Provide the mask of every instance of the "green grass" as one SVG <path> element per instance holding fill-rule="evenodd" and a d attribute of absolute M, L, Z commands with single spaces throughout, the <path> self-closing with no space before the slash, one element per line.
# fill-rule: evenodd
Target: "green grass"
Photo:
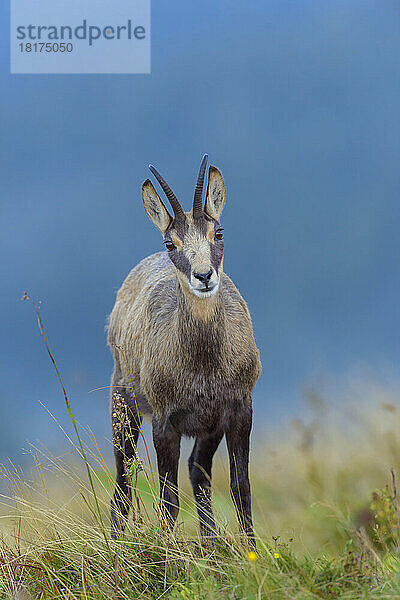
<path fill-rule="evenodd" d="M 18 600 L 65 599 L 71 600 L 140 599 L 240 600 L 244 599 L 293 600 L 314 599 L 400 598 L 400 520 L 395 473 L 400 473 L 400 412 L 396 406 L 397 399 L 370 385 L 346 393 L 345 402 L 325 400 L 315 389 L 308 389 L 305 394 L 311 413 L 306 421 L 295 420 L 289 428 L 280 432 L 267 432 L 267 440 L 254 437 L 251 461 L 252 496 L 258 554 L 249 553 L 238 532 L 233 505 L 228 492 L 227 461 L 223 451 L 217 452 L 213 475 L 214 505 L 220 534 L 214 546 L 203 546 L 198 536 L 197 519 L 187 475 L 182 469 L 180 479 L 181 509 L 176 529 L 172 532 L 166 527 L 158 509 L 158 490 L 149 456 L 141 441 L 136 460 L 127 466 L 134 489 L 132 513 L 124 536 L 116 542 L 109 538 L 109 505 L 114 486 L 114 473 L 100 452 L 97 441 L 90 430 L 84 431 L 76 422 L 38 310 L 34 304 L 42 337 L 59 379 L 68 413 L 75 429 L 76 443 L 67 437 L 69 448 L 64 456 L 52 456 L 49 451 L 32 447 L 33 468 L 28 477 L 19 468 L 1 466 L 1 475 L 9 492 L 0 497 L 0 597 Z"/>
<path fill-rule="evenodd" d="M 214 479 L 214 504 L 221 534 L 215 546 L 203 547 L 197 533 L 197 519 L 185 468 L 181 474 L 181 510 L 176 531 L 169 533 L 159 514 L 157 501 L 158 491 L 144 451 L 139 444 L 141 459 L 130 465 L 131 481 L 137 478 L 135 506 L 124 537 L 114 543 L 108 538 L 109 502 L 113 489 L 114 473 L 107 466 L 93 437 L 83 430 L 80 434 L 93 485 L 88 480 L 85 464 L 79 462 L 80 446 L 72 447 L 75 456 L 54 457 L 47 451 L 33 447 L 34 468 L 28 479 L 19 469 L 2 467 L 2 475 L 11 491 L 1 501 L 0 598 L 52 598 L 84 599 L 127 598 L 214 599 L 400 598 L 400 556 L 398 552 L 399 527 L 390 468 L 400 469 L 399 415 L 395 406 L 387 403 L 354 418 L 351 435 L 344 434 L 344 428 L 316 410 L 311 419 L 313 426 L 298 422 L 268 445 L 255 438 L 251 465 L 255 523 L 258 550 L 256 560 L 249 554 L 238 533 L 232 502 L 228 494 L 227 463 L 223 450 L 216 456 Z M 102 522 L 107 526 L 107 544 L 104 536 Z"/>

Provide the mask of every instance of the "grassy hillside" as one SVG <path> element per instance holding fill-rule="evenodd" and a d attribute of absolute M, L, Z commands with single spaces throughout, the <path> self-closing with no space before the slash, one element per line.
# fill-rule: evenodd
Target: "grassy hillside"
<path fill-rule="evenodd" d="M 228 492 L 227 469 L 222 450 L 216 455 L 213 481 L 216 515 L 220 534 L 215 544 L 206 547 L 199 541 L 195 512 L 186 474 L 180 476 L 181 510 L 175 531 L 169 531 L 159 511 L 155 469 L 151 462 L 148 442 L 143 434 L 136 458 L 125 466 L 133 488 L 132 501 L 134 507 L 125 535 L 115 542 L 109 537 L 109 506 L 114 487 L 114 473 L 107 463 L 91 430 L 82 430 L 75 421 L 61 376 L 49 345 L 38 308 L 33 304 L 46 348 L 58 375 L 67 410 L 75 430 L 74 441 L 67 436 L 69 446 L 63 456 L 52 456 L 50 452 L 32 446 L 33 470 L 29 477 L 13 466 L 1 466 L 1 474 L 10 494 L 0 497 L 0 597 L 20 600 L 41 599 L 195 599 L 240 599 L 296 600 L 314 598 L 400 598 L 400 514 L 397 475 L 400 471 L 400 416 L 396 394 L 392 397 L 369 384 L 356 394 L 347 394 L 344 401 L 324 399 L 316 388 L 307 389 L 308 419 L 293 421 L 287 430 L 266 433 L 266 439 L 253 439 L 251 470 L 257 553 L 248 550 L 238 534 L 233 506 Z"/>
<path fill-rule="evenodd" d="M 143 441 L 139 444 L 139 457 L 127 467 L 134 487 L 133 502 L 136 509 L 123 539 L 113 543 L 109 538 L 109 503 L 114 477 L 90 432 L 80 433 L 92 480 L 92 488 L 78 445 L 59 458 L 39 448 L 32 449 L 35 466 L 28 478 L 17 469 L 2 467 L 2 474 L 11 492 L 1 502 L 2 532 L 0 551 L 0 598 L 37 598 L 102 599 L 108 598 L 271 599 L 340 598 L 400 598 L 399 518 L 396 494 L 397 484 L 391 472 L 400 473 L 400 414 L 392 399 L 377 393 L 369 408 L 345 408 L 333 419 L 324 400 L 312 390 L 306 395 L 313 409 L 307 423 L 294 421 L 288 430 L 268 435 L 269 440 L 254 439 L 251 466 L 255 523 L 258 548 L 257 555 L 248 552 L 238 536 L 233 506 L 228 492 L 227 465 L 223 450 L 216 456 L 214 475 L 214 500 L 221 536 L 214 546 L 206 548 L 200 544 L 194 507 L 185 466 L 181 470 L 181 512 L 176 531 L 168 532 L 158 511 L 154 465 L 150 465 Z"/>

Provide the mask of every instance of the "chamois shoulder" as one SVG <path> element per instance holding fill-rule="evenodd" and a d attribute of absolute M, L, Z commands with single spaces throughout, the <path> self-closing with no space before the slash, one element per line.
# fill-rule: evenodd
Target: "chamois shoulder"
<path fill-rule="evenodd" d="M 243 314 L 250 320 L 251 320 L 250 314 L 247 305 L 245 301 L 241 295 L 238 289 L 228 275 L 227 276 L 224 272 L 221 279 L 222 292 L 224 303 L 225 308 L 228 312 L 228 314 L 236 315 Z"/>
<path fill-rule="evenodd" d="M 176 277 L 174 269 L 169 260 L 166 252 L 158 252 L 147 257 L 137 264 L 130 272 L 117 293 L 115 304 L 109 318 L 107 327 L 108 335 L 108 342 L 110 346 L 120 343 L 122 333 L 129 325 L 129 320 L 128 315 L 135 313 L 137 318 L 141 319 L 141 312 L 148 300 L 152 288 L 156 287 Z"/>
<path fill-rule="evenodd" d="M 151 286 L 160 283 L 163 279 L 167 279 L 174 275 L 174 268 L 169 260 L 166 251 L 153 254 L 140 261 L 130 272 L 123 283 L 117 294 L 117 301 L 125 302 L 130 304 L 133 303 L 138 295 L 145 286 Z"/>

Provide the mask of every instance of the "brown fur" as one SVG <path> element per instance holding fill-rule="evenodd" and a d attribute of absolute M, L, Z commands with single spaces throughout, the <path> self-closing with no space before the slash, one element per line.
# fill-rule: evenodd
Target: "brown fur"
<path fill-rule="evenodd" d="M 212 425 L 215 411 L 222 419 L 221 404 L 234 404 L 235 398 L 249 397 L 260 374 L 260 362 L 252 331 L 250 316 L 245 302 L 228 276 L 223 273 L 220 289 L 215 296 L 205 299 L 197 298 L 179 284 L 176 270 L 170 262 L 166 252 L 161 252 L 144 259 L 130 273 L 118 293 L 116 303 L 110 317 L 108 341 L 112 349 L 116 346 L 122 347 L 128 364 L 120 357 L 120 351 L 114 349 L 114 357 L 120 364 L 122 375 L 120 385 L 130 388 L 132 379 L 133 387 L 142 391 L 158 418 L 166 419 L 174 410 L 183 409 L 188 410 L 201 422 L 210 418 Z M 197 435 L 183 430 L 183 435 Z"/>
<path fill-rule="evenodd" d="M 247 533 L 252 540 L 250 491 L 247 487 L 248 438 L 251 427 L 251 392 L 261 372 L 260 356 L 254 340 L 250 315 L 246 304 L 232 281 L 222 270 L 222 242 L 214 242 L 214 231 L 220 225 L 215 220 L 225 201 L 225 188 L 218 187 L 222 175 L 213 167 L 211 193 L 215 190 L 215 197 L 206 201 L 212 208 L 212 218 L 205 214 L 203 219 L 193 219 L 191 212 L 186 214 L 186 225 L 175 228 L 173 220 L 164 235 L 177 246 L 172 253 L 160 252 L 145 258 L 130 272 L 119 291 L 109 320 L 108 341 L 114 357 L 115 367 L 112 383 L 113 391 L 118 390 L 133 413 L 139 406 L 139 414 L 132 422 L 136 431 L 141 417 L 152 418 L 159 469 L 166 469 L 164 483 L 168 480 L 169 490 L 164 495 L 171 520 L 176 517 L 178 501 L 176 490 L 171 492 L 176 484 L 175 472 L 181 434 L 197 439 L 191 460 L 191 477 L 203 530 L 210 536 L 215 531 L 209 499 L 202 501 L 201 494 L 209 493 L 209 482 L 196 472 L 195 459 L 197 455 L 204 461 L 203 469 L 211 471 L 212 456 L 223 434 L 227 434 L 228 450 L 231 446 L 231 477 L 232 491 L 237 500 L 246 504 L 238 514 Z M 211 249 L 214 244 L 220 245 L 220 254 L 216 254 L 217 267 L 213 269 L 213 279 L 219 278 L 219 290 L 208 298 L 197 297 L 192 291 L 188 282 L 195 272 L 205 273 L 210 269 Z M 161 227 L 168 219 L 164 212 L 165 207 L 157 208 L 157 200 L 151 197 L 151 214 L 161 214 Z M 124 506 L 123 494 L 116 493 L 116 505 L 125 518 L 129 507 Z M 117 474 L 117 483 L 128 497 L 127 482 Z M 124 459 L 116 450 L 117 466 Z M 235 477 L 240 479 L 235 493 Z M 242 484 L 244 499 L 239 499 Z M 234 441 L 239 434 L 244 441 Z M 236 472 L 232 471 L 234 463 L 237 459 Z M 243 470 L 242 483 L 238 471 Z M 132 385 L 136 398 L 133 402 Z"/>

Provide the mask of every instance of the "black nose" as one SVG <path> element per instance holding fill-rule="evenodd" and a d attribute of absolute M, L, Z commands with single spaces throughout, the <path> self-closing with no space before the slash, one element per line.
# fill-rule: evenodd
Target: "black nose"
<path fill-rule="evenodd" d="M 206 273 L 193 273 L 194 277 L 199 280 L 203 283 L 207 285 L 212 275 L 212 271 L 211 269 Z"/>

